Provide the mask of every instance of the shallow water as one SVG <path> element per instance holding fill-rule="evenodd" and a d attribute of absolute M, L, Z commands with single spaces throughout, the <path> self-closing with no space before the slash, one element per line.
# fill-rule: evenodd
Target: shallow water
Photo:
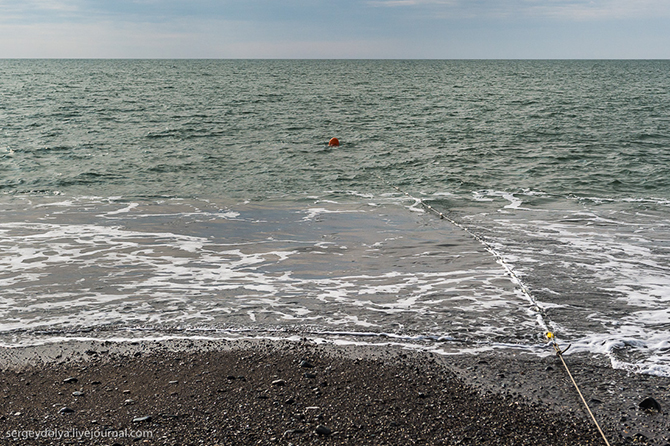
<path fill-rule="evenodd" d="M 398 342 L 446 352 L 485 350 L 505 346 L 548 354 L 543 323 L 573 349 L 609 355 L 614 366 L 670 376 L 669 179 L 668 61 L 10 61 L 0 61 L 1 122 L 0 151 L 0 284 L 1 344 L 16 345 L 69 337 L 218 336 L 310 336 L 338 342 Z M 426 212 L 417 199 L 425 200 L 472 233 Z M 530 301 L 504 268 L 509 267 L 531 294 Z M 340 137 L 340 148 L 327 148 L 331 136 Z"/>

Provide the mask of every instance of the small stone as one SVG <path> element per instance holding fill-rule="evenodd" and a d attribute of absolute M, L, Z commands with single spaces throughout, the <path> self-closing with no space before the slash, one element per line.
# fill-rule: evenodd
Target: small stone
<path fill-rule="evenodd" d="M 84 392 L 78 391 L 74 391 L 76 392 L 72 392 L 72 395 L 76 397 L 83 396 L 84 396 Z"/>
<path fill-rule="evenodd" d="M 12 415 L 16 416 L 21 416 L 22 414 L 21 412 L 17 412 Z"/>
<path fill-rule="evenodd" d="M 128 394 L 130 393 L 130 390 L 123 390 L 123 392 L 121 393 Z"/>
<path fill-rule="evenodd" d="M 73 409 L 66 407 L 62 407 L 58 412 L 62 414 L 67 413 L 73 413 L 74 411 Z"/>
<path fill-rule="evenodd" d="M 648 397 L 643 400 L 643 401 L 639 403 L 639 407 L 644 410 L 654 412 L 652 411 L 661 412 L 661 408 L 660 403 L 653 398 L 652 397 Z"/>
<path fill-rule="evenodd" d="M 124 401 L 124 404 L 127 405 L 131 405 L 135 403 L 136 402 L 132 399 L 128 399 Z"/>
<path fill-rule="evenodd" d="M 78 379 L 74 377 L 69 377 L 65 379 L 62 381 L 65 383 L 77 383 L 78 381 Z"/>
<path fill-rule="evenodd" d="M 316 434 L 323 436 L 327 436 L 331 435 L 332 431 L 327 427 L 323 425 L 318 425 L 315 430 Z"/>
<path fill-rule="evenodd" d="M 150 416 L 145 416 L 141 417 L 137 417 L 133 418 L 132 422 L 146 422 L 151 421 L 152 417 Z"/>
<path fill-rule="evenodd" d="M 279 379 L 272 381 L 272 385 L 279 386 L 284 386 L 286 383 L 286 381 L 282 379 Z"/>
<path fill-rule="evenodd" d="M 305 378 L 312 379 L 314 379 L 318 376 L 312 373 L 306 372 L 304 375 Z"/>
<path fill-rule="evenodd" d="M 291 398 L 290 398 L 285 401 L 286 406 L 287 405 L 290 405 L 295 403 L 295 399 Z"/>
<path fill-rule="evenodd" d="M 300 367 L 305 368 L 312 368 L 314 367 L 312 363 L 307 360 L 304 360 L 300 362 Z"/>
<path fill-rule="evenodd" d="M 178 384 L 178 381 L 174 380 L 176 381 L 169 381 L 169 384 Z"/>

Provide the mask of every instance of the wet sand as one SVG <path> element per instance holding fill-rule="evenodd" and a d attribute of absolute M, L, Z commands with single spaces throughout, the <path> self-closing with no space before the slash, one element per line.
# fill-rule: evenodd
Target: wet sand
<path fill-rule="evenodd" d="M 1 444 L 198 445 L 412 445 L 604 445 L 556 357 L 539 358 L 511 353 L 447 356 L 405 350 L 390 346 L 367 347 L 319 345 L 306 341 L 172 341 L 135 343 L 77 342 L 0 351 Z M 669 444 L 670 438 L 668 379 L 615 371 L 597 358 L 572 356 L 566 358 L 611 444 Z M 637 403 L 651 395 L 662 405 L 662 413 L 641 410 Z"/>

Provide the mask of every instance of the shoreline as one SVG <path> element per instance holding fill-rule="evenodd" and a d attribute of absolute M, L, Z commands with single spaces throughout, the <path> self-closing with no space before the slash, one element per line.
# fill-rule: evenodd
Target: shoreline
<path fill-rule="evenodd" d="M 241 340 L 232 341 L 172 340 L 144 342 L 81 341 L 0 350 L 0 385 L 3 407 L 0 411 L 0 444 L 80 444 L 75 436 L 91 435 L 86 444 L 114 445 L 139 444 L 173 445 L 192 444 L 230 445 L 261 444 L 389 444 L 502 444 L 555 445 L 604 444 L 558 359 L 507 352 L 443 356 L 389 346 L 340 346 L 300 341 Z M 611 444 L 670 445 L 670 424 L 667 413 L 670 397 L 668 379 L 613 370 L 603 359 L 587 355 L 570 355 L 565 358 L 587 401 Z M 637 406 L 647 396 L 661 403 L 661 413 L 644 411 Z M 151 431 L 151 438 L 128 438 L 131 431 Z M 43 432 L 42 438 L 12 438 L 16 437 Z M 48 432 L 61 433 L 61 438 L 43 438 Z"/>

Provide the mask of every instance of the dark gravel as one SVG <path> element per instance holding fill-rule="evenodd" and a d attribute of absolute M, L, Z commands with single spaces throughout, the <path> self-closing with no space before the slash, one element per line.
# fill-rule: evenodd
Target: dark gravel
<path fill-rule="evenodd" d="M 86 351 L 87 361 L 63 361 L 18 369 L 14 366 L 3 370 L 0 380 L 0 408 L 1 444 L 206 445 L 414 445 L 604 445 L 595 427 L 573 406 L 568 410 L 516 393 L 495 392 L 469 383 L 455 374 L 452 370 L 466 370 L 467 357 L 450 367 L 448 358 L 381 348 L 375 354 L 357 358 L 350 353 L 304 343 L 258 343 L 242 349 L 208 349 L 188 352 L 157 348 L 148 353 L 113 354 L 102 348 Z M 32 432 L 89 435 L 82 439 L 70 438 L 11 439 L 12 430 L 17 437 Z M 647 444 L 648 438 L 625 437 L 619 432 L 610 432 L 615 440 L 612 444 Z M 138 431 L 152 432 L 149 438 L 122 438 Z M 475 356 L 468 361 L 478 364 Z"/>

